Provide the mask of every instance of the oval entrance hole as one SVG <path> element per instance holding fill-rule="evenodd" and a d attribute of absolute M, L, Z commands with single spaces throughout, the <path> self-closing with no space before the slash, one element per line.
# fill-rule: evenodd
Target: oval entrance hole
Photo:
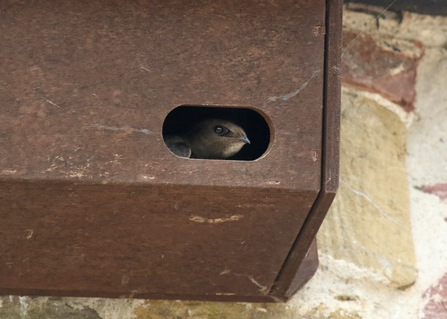
<path fill-rule="evenodd" d="M 255 160 L 262 156 L 268 149 L 271 137 L 270 128 L 265 118 L 255 110 L 246 108 L 224 107 L 192 106 L 179 106 L 171 111 L 167 116 L 163 124 L 163 134 L 164 142 L 171 152 L 180 157 L 196 159 L 217 159 L 251 161 Z"/>

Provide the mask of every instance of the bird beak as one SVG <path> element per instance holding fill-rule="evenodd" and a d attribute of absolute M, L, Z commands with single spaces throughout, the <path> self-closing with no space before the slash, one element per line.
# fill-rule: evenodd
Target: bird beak
<path fill-rule="evenodd" d="M 247 136 L 242 136 L 238 138 L 243 141 L 247 144 L 251 144 L 251 143 Z"/>

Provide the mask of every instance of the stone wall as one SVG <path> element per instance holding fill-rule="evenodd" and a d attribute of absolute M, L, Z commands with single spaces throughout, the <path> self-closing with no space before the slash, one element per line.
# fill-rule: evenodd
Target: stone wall
<path fill-rule="evenodd" d="M 383 9 L 356 6 L 345 7 L 344 28 L 342 113 L 341 118 L 341 169 L 339 193 L 318 235 L 320 267 L 313 279 L 286 304 L 256 304 L 164 301 L 121 299 L 32 297 L 0 296 L 0 319 L 22 318 L 93 318 L 97 319 L 220 318 L 395 318 L 414 319 L 424 317 L 428 319 L 447 318 L 447 18 L 405 12 L 401 15 L 387 11 L 375 19 Z"/>

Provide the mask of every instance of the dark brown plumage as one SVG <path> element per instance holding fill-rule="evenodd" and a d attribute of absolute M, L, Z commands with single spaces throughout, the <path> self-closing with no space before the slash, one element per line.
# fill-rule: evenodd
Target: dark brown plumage
<path fill-rule="evenodd" d="M 251 144 L 244 130 L 239 126 L 229 121 L 218 119 L 207 119 L 194 126 L 192 130 L 183 135 L 164 136 L 165 142 L 169 149 L 176 155 L 182 157 L 190 157 L 208 159 L 226 159 L 234 155 L 240 151 L 245 144 Z"/>

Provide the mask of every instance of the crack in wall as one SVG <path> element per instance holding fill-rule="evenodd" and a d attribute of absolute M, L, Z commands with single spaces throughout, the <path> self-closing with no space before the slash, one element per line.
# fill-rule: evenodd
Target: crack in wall
<path fill-rule="evenodd" d="M 389 216 L 370 198 L 365 194 L 357 190 L 353 189 L 347 185 L 347 183 L 340 179 L 340 183 L 342 183 L 352 192 L 357 195 L 361 196 L 365 199 L 376 208 L 381 212 L 384 217 L 392 222 L 398 226 L 402 228 L 404 227 L 401 225 Z"/>

